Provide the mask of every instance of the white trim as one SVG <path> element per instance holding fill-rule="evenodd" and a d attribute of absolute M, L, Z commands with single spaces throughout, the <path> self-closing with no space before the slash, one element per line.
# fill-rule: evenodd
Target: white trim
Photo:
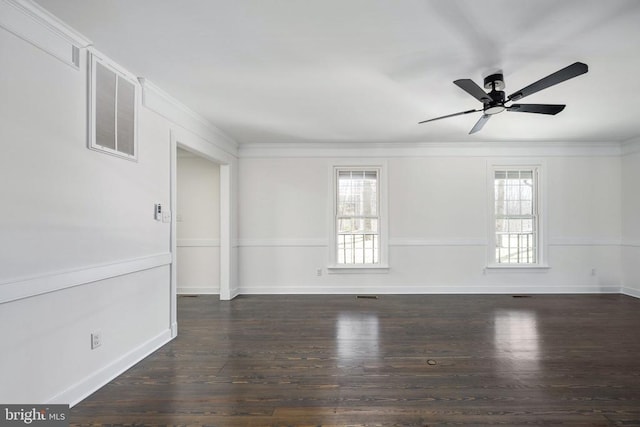
<path fill-rule="evenodd" d="M 485 273 L 488 271 L 496 272 L 500 271 L 521 272 L 537 272 L 546 270 L 550 269 L 550 266 L 546 264 L 515 264 L 503 263 L 501 264 L 493 263 L 486 266 L 483 271 Z"/>
<path fill-rule="evenodd" d="M 347 295 L 370 294 L 395 295 L 428 294 L 469 294 L 473 295 L 486 294 L 620 294 L 620 287 L 612 286 L 603 287 L 592 285 L 506 285 L 502 286 L 490 285 L 423 285 L 419 284 L 401 285 L 392 284 L 376 285 L 343 285 L 301 284 L 286 284 L 264 283 L 259 285 L 244 286 L 240 289 L 243 295 L 255 294 L 274 295 L 293 294 L 306 295 Z"/>
<path fill-rule="evenodd" d="M 244 143 L 239 146 L 238 154 L 239 158 L 355 158 L 359 159 L 378 158 L 453 157 L 521 157 L 521 158 L 558 156 L 563 157 L 619 157 L 621 153 L 621 142 L 550 142 L 546 141 L 532 142 L 521 142 L 480 142 L 476 143 L 464 142 L 378 143 L 279 143 Z"/>
<path fill-rule="evenodd" d="M 231 290 L 237 277 L 237 259 L 231 246 L 234 234 L 235 222 L 237 217 L 232 217 L 235 213 L 233 205 L 235 194 L 233 193 L 234 187 L 234 170 L 232 164 L 222 164 L 220 167 L 219 198 L 220 196 L 220 278 L 219 291 L 221 300 L 229 300 L 233 298 Z"/>
<path fill-rule="evenodd" d="M 172 213 L 170 225 L 170 236 L 169 241 L 170 247 L 170 251 L 173 255 L 173 259 L 170 268 L 170 306 L 169 308 L 172 337 L 176 338 L 177 334 L 177 268 L 176 264 L 177 260 L 177 176 L 177 159 L 178 143 L 172 130 L 169 131 L 169 168 L 170 178 L 169 187 L 170 209 Z"/>
<path fill-rule="evenodd" d="M 54 272 L 39 276 L 13 279 L 0 284 L 0 304 L 8 302 L 74 287 L 150 269 L 168 265 L 171 263 L 171 253 L 163 253 L 138 258 L 118 261 L 111 263 L 94 265 L 76 269 Z"/>
<path fill-rule="evenodd" d="M 189 238 L 184 239 L 177 239 L 176 243 L 177 247 L 220 247 L 220 239 L 211 239 Z"/>
<path fill-rule="evenodd" d="M 172 321 L 170 330 L 171 336 L 172 339 L 178 336 L 178 324 L 177 322 L 173 322 Z"/>
<path fill-rule="evenodd" d="M 603 238 L 581 237 L 553 237 L 548 239 L 548 246 L 620 246 L 621 242 L 620 238 Z"/>
<path fill-rule="evenodd" d="M 208 287 L 177 287 L 177 295 L 219 295 L 219 290 Z"/>
<path fill-rule="evenodd" d="M 413 238 L 401 237 L 403 238 L 390 238 L 388 242 L 388 247 L 433 247 L 468 246 L 488 246 L 487 239 L 477 238 L 439 238 L 435 239 Z M 311 238 L 299 239 L 243 239 L 238 240 L 234 245 L 238 247 L 329 247 L 328 239 Z M 548 239 L 548 246 L 619 246 L 640 247 L 640 241 L 627 241 L 621 243 L 620 239 L 614 238 L 603 238 L 599 239 L 588 237 L 554 237 Z M 198 239 L 183 239 L 187 241 L 180 246 L 210 246 L 205 243 L 199 244 Z M 201 239 L 207 242 L 207 239 Z"/>
<path fill-rule="evenodd" d="M 479 238 L 446 238 L 432 239 L 410 238 L 391 238 L 389 241 L 389 246 L 399 247 L 408 246 L 475 246 L 487 246 L 487 240 Z"/>
<path fill-rule="evenodd" d="M 237 297 L 241 295 L 240 289 L 237 287 L 232 287 L 229 292 L 229 300 L 232 300 Z"/>
<path fill-rule="evenodd" d="M 640 152 L 640 137 L 639 137 L 632 139 L 625 142 L 621 144 L 621 152 L 622 156 L 624 156 Z"/>
<path fill-rule="evenodd" d="M 106 366 L 68 388 L 52 398 L 48 399 L 47 403 L 54 404 L 68 404 L 73 407 L 120 375 L 167 343 L 172 339 L 171 329 L 167 329 L 110 363 Z"/>
<path fill-rule="evenodd" d="M 238 149 L 238 143 L 231 137 L 218 128 L 208 120 L 185 105 L 164 91 L 147 79 L 140 77 L 138 79 L 142 87 L 142 105 L 180 126 L 207 140 L 207 142 L 216 146 L 230 155 L 237 157 Z"/>
<path fill-rule="evenodd" d="M 86 47 L 92 43 L 90 41 L 34 2 L 25 0 L 0 0 L 0 26 L 25 41 L 31 44 L 77 70 L 81 67 L 74 62 L 73 50 Z"/>
<path fill-rule="evenodd" d="M 106 65 L 117 73 L 121 75 L 135 85 L 136 88 L 141 89 L 138 77 L 120 64 L 103 53 L 94 47 L 92 46 L 87 47 L 88 58 L 93 57 L 98 58 L 100 62 L 104 65 Z M 138 100 L 141 98 L 138 96 Z"/>
<path fill-rule="evenodd" d="M 629 247 L 636 248 L 640 248 L 640 240 L 623 240 L 621 244 L 622 247 Z"/>
<path fill-rule="evenodd" d="M 640 289 L 638 289 L 627 287 L 623 287 L 621 292 L 622 294 L 637 298 L 640 298 Z"/>
<path fill-rule="evenodd" d="M 313 247 L 328 247 L 328 243 L 327 239 L 238 239 L 237 243 L 237 247 Z"/>
<path fill-rule="evenodd" d="M 327 266 L 327 273 L 330 274 L 385 274 L 389 272 L 390 266 L 387 264 L 365 264 L 361 265 L 355 264 L 342 264 L 338 265 L 331 265 Z"/>
<path fill-rule="evenodd" d="M 220 300 L 229 300 L 236 296 L 232 291 L 237 279 L 237 269 L 236 259 L 232 244 L 236 233 L 235 228 L 235 220 L 232 216 L 235 212 L 234 205 L 236 195 L 234 193 L 237 180 L 234 175 L 238 159 L 222 149 L 199 136 L 182 128 L 171 128 L 170 135 L 170 174 L 171 208 L 175 213 L 177 206 L 177 150 L 178 146 L 210 161 L 220 164 L 220 180 L 219 184 L 220 204 L 220 235 L 219 239 L 220 255 Z M 172 319 L 176 319 L 177 274 L 175 264 L 172 264 L 171 287 L 172 309 Z M 171 224 L 172 235 L 170 244 L 172 253 L 177 253 L 177 215 L 172 215 Z"/>
<path fill-rule="evenodd" d="M 221 164 L 230 164 L 237 160 L 237 157 L 209 140 L 186 128 L 179 125 L 171 126 L 171 136 L 174 140 L 179 142 L 180 148 L 193 154 L 197 157 L 203 157 L 215 163 Z"/>

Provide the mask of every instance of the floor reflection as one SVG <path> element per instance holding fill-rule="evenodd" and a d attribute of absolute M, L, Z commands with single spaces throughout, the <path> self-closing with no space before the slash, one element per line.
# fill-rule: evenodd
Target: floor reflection
<path fill-rule="evenodd" d="M 379 337 L 379 321 L 377 315 L 361 313 L 340 313 L 337 319 L 336 327 L 337 331 L 336 335 L 338 356 L 342 360 L 347 359 L 351 360 L 356 359 L 373 358 L 377 358 L 380 350 Z"/>
<path fill-rule="evenodd" d="M 500 310 L 495 313 L 494 345 L 498 357 L 506 359 L 510 362 L 512 368 L 517 371 L 539 370 L 540 343 L 536 313 L 531 311 L 513 310 Z"/>

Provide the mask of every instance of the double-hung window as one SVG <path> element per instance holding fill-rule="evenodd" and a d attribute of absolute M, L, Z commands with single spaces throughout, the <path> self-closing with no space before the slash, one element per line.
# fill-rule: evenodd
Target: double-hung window
<path fill-rule="evenodd" d="M 541 265 L 541 240 L 540 191 L 539 166 L 516 166 L 514 167 L 494 167 L 492 171 L 493 191 L 493 240 L 495 244 L 490 262 L 499 266 L 536 266 Z"/>
<path fill-rule="evenodd" d="M 335 266 L 380 266 L 383 250 L 382 245 L 381 222 L 381 167 L 334 167 L 334 232 Z"/>

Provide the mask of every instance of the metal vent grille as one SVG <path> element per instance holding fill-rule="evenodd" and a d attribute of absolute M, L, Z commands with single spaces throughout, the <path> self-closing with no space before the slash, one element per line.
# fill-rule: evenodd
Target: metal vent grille
<path fill-rule="evenodd" d="M 137 160 L 136 127 L 136 107 L 137 103 L 136 86 L 136 81 L 122 74 L 109 64 L 99 61 L 93 56 L 91 64 L 92 91 L 91 95 L 92 115 L 91 148 L 133 160 Z"/>

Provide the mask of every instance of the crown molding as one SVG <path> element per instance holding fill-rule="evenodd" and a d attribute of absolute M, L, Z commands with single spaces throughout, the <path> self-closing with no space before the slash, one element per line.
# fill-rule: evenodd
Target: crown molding
<path fill-rule="evenodd" d="M 27 0 L 0 0 L 0 26 L 16 36 L 77 70 L 80 70 L 80 49 L 85 48 L 91 44 L 89 40 L 34 2 Z"/>
<path fill-rule="evenodd" d="M 144 106 L 164 117 L 174 123 L 215 145 L 227 153 L 237 157 L 238 153 L 238 143 L 230 136 L 215 126 L 211 122 L 170 95 L 152 82 L 145 78 L 139 76 L 138 80 L 143 88 L 142 95 L 142 102 Z"/>
<path fill-rule="evenodd" d="M 385 158 L 420 157 L 499 157 L 503 156 L 532 157 L 546 156 L 571 157 L 619 157 L 621 153 L 621 144 L 617 142 L 500 142 L 492 143 L 446 142 L 400 143 L 294 143 L 260 143 L 240 144 L 238 153 L 240 158 L 319 157 L 323 158 L 342 157 L 381 157 Z"/>
<path fill-rule="evenodd" d="M 621 152 L 623 156 L 629 155 L 631 154 L 640 152 L 640 137 L 636 137 L 636 138 L 631 139 L 621 144 Z"/>
<path fill-rule="evenodd" d="M 72 43 L 84 48 L 92 44 L 90 40 L 78 32 L 41 6 L 33 1 L 29 0 L 0 0 L 0 4 L 11 6 L 33 20 L 38 24 L 50 31 Z"/>

